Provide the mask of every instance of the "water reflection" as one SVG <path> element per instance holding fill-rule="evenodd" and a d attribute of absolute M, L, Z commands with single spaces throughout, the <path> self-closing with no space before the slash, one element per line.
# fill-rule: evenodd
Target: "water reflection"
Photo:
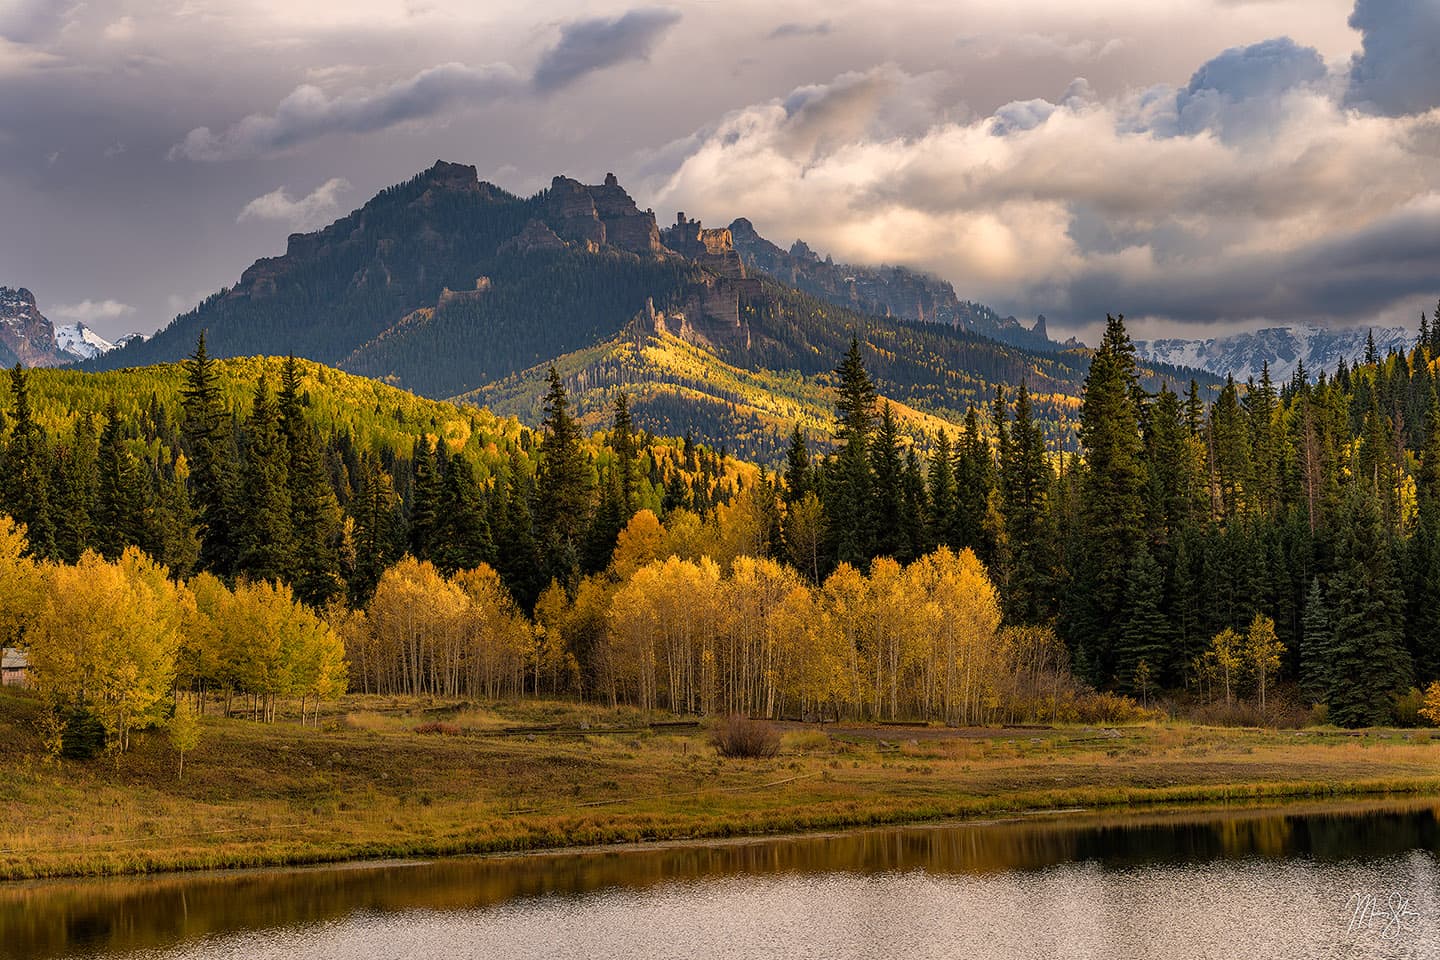
<path fill-rule="evenodd" d="M 1400 940 L 1384 929 L 1394 891 L 1403 892 L 1402 929 L 1409 950 L 1440 928 L 1431 892 L 1440 887 L 1436 807 L 1417 805 L 1252 810 L 1113 818 L 1088 817 L 882 830 L 736 843 L 624 849 L 503 859 L 456 859 L 424 863 L 0 885 L 0 957 L 120 956 L 140 951 L 173 951 L 186 957 L 553 956 L 619 957 L 896 956 L 1235 956 L 1234 936 L 1267 951 L 1241 950 L 1246 956 L 1385 956 Z M 1356 892 L 1371 895 L 1370 930 L 1355 927 L 1348 899 Z"/>

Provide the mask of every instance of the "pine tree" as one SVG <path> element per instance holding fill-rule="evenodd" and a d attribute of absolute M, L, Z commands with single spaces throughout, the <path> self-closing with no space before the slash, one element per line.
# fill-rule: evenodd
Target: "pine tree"
<path fill-rule="evenodd" d="M 51 461 L 49 443 L 42 428 L 35 419 L 30 405 L 28 375 L 18 361 L 10 374 L 12 407 L 11 432 L 0 467 L 0 510 L 26 526 L 29 554 L 37 559 L 52 559 L 55 555 L 55 532 L 51 514 Z"/>
<path fill-rule="evenodd" d="M 627 397 L 622 390 L 615 393 L 613 423 L 610 440 L 616 463 L 616 479 L 620 496 L 619 500 L 621 524 L 626 523 L 638 508 L 639 498 L 639 485 L 641 477 L 631 414 Z"/>
<path fill-rule="evenodd" d="M 825 506 L 827 526 L 833 538 L 832 556 L 835 562 L 866 568 L 873 554 L 874 534 L 872 503 L 873 478 L 868 448 L 873 425 L 876 391 L 865 369 L 857 339 L 852 339 L 850 347 L 836 371 L 838 382 L 837 410 L 839 451 L 832 462 L 832 477 L 826 488 Z"/>
<path fill-rule="evenodd" d="M 1387 723 L 1391 712 L 1390 693 L 1410 683 L 1412 669 L 1402 636 L 1403 598 L 1393 565 L 1391 545 L 1375 495 L 1366 483 L 1353 483 L 1343 506 L 1335 555 L 1335 572 L 1328 584 L 1327 599 L 1333 630 L 1324 663 L 1329 719 L 1338 725 L 1352 727 Z"/>
<path fill-rule="evenodd" d="M 1143 491 L 1145 477 L 1136 393 L 1134 349 L 1121 318 L 1110 317 L 1100 346 L 1092 360 L 1082 404 L 1080 438 L 1086 452 L 1079 509 L 1078 540 L 1072 553 L 1075 569 L 1067 620 L 1073 643 L 1085 646 L 1095 680 L 1107 681 L 1115 675 L 1115 651 L 1125 619 L 1129 559 L 1137 555 L 1143 539 Z"/>
<path fill-rule="evenodd" d="M 55 531 L 56 551 L 59 559 L 67 563 L 76 563 L 85 550 L 91 547 L 94 536 L 98 472 L 99 442 L 93 415 L 87 412 L 77 419 L 70 446 L 60 451 L 52 484 L 56 501 Z"/>
<path fill-rule="evenodd" d="M 954 519 L 957 508 L 955 476 L 951 442 L 948 433 L 942 428 L 938 433 L 932 450 L 927 477 L 929 511 L 927 515 L 927 546 L 951 545 L 949 538 L 954 526 Z"/>
<path fill-rule="evenodd" d="M 785 485 L 785 502 L 790 505 L 804 499 L 805 494 L 813 488 L 811 476 L 811 463 L 806 436 L 797 421 L 794 427 L 786 454 Z"/>
<path fill-rule="evenodd" d="M 1046 455 L 1043 432 L 1032 416 L 1032 405 L 1026 384 L 1022 381 L 1016 396 L 1014 424 L 1006 448 L 1006 459 L 1002 464 L 1003 515 L 1009 566 L 1004 578 L 1009 585 L 1006 607 L 1007 618 L 1014 623 L 1039 623 L 1051 616 L 1051 541 L 1045 522 L 1048 494 L 1054 478 Z"/>
<path fill-rule="evenodd" d="M 314 430 L 308 424 L 296 431 L 290 443 L 289 482 L 294 564 L 290 574 L 296 597 L 320 610 L 343 592 L 338 548 L 342 519 L 339 503 L 328 477 L 323 457 Z"/>
<path fill-rule="evenodd" d="M 592 498 L 590 473 L 581 441 L 579 426 L 570 413 L 567 392 L 557 371 L 551 366 L 543 424 L 545 435 L 540 448 L 541 460 L 536 483 L 538 537 L 548 579 L 570 582 L 578 565 L 582 538 L 588 525 Z"/>
<path fill-rule="evenodd" d="M 292 569 L 294 547 L 288 469 L 288 456 L 280 426 L 279 409 L 263 377 L 256 388 L 251 414 L 244 427 L 244 454 L 242 463 L 237 551 L 236 574 L 255 581 L 286 581 Z"/>
<path fill-rule="evenodd" d="M 97 476 L 95 545 L 107 560 L 116 560 L 128 545 L 146 545 L 146 490 L 139 462 L 127 447 L 124 434 L 124 425 L 112 399 L 106 413 L 106 423 L 100 439 Z"/>
<path fill-rule="evenodd" d="M 1334 629 L 1320 580 L 1316 577 L 1312 579 L 1306 595 L 1302 623 L 1299 676 L 1302 694 L 1308 703 L 1318 703 L 1326 700 L 1329 687 L 1328 666 L 1326 658 L 1334 637 Z"/>
<path fill-rule="evenodd" d="M 220 393 L 218 372 L 206 349 L 206 338 L 202 331 L 195 352 L 185 361 L 185 385 L 182 390 L 183 412 L 183 430 L 189 462 L 191 487 L 200 531 L 201 548 L 198 564 L 204 569 L 224 577 L 233 573 L 236 562 L 237 529 L 234 509 L 236 474 L 228 416 Z"/>
<path fill-rule="evenodd" d="M 422 436 L 416 443 L 412 459 L 411 502 L 409 529 L 410 551 L 418 560 L 433 559 L 433 549 L 437 542 L 436 532 L 443 479 L 437 465 L 435 448 L 430 442 L 428 436 Z"/>
<path fill-rule="evenodd" d="M 347 578 L 352 604 L 358 607 L 365 605 L 373 594 L 382 574 L 398 557 L 399 526 L 397 513 L 398 499 L 391 480 L 373 456 L 364 454 L 357 465 L 358 485 L 355 497 L 349 506 L 353 525 L 350 541 L 352 560 Z"/>
<path fill-rule="evenodd" d="M 897 560 L 907 563 L 927 553 L 927 539 L 925 519 L 929 511 L 926 483 L 915 448 L 907 448 L 903 478 L 904 497 L 901 518 L 903 534 L 896 556 Z"/>
<path fill-rule="evenodd" d="M 881 414 L 871 448 L 871 472 L 873 479 L 873 528 L 875 536 L 873 551 L 875 555 L 899 558 L 903 555 L 902 545 L 906 539 L 903 519 L 905 495 L 903 479 L 903 462 L 900 447 L 899 429 L 891 405 L 887 402 L 882 405 Z"/>
<path fill-rule="evenodd" d="M 989 447 L 981 432 L 978 415 L 973 407 L 967 410 L 964 431 L 957 446 L 955 467 L 956 505 L 951 526 L 947 533 L 947 542 L 956 549 L 971 548 L 983 562 L 991 563 L 996 549 L 985 526 L 991 495 L 995 487 L 994 467 Z"/>
<path fill-rule="evenodd" d="M 483 497 L 471 463 L 463 455 L 456 453 L 451 458 L 446 469 L 439 501 L 432 551 L 437 569 L 449 576 L 459 571 L 475 569 L 483 563 L 495 563 L 496 552 L 484 506 Z"/>
<path fill-rule="evenodd" d="M 1127 571 L 1124 619 L 1115 654 L 1116 676 L 1122 689 L 1132 692 L 1136 691 L 1135 679 L 1144 668 L 1152 679 L 1165 674 L 1169 667 L 1172 633 L 1170 624 L 1164 614 L 1163 577 L 1161 569 L 1147 547 L 1142 543 Z"/>

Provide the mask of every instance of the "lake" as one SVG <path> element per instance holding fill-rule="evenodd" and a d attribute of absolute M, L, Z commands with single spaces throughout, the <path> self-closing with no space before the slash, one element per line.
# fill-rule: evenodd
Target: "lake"
<path fill-rule="evenodd" d="M 0 885 L 0 958 L 125 957 L 248 960 L 307 958 L 768 958 L 1263 958 L 1440 957 L 1440 804 L 1408 803 L 1288 807 L 1120 816 L 1069 815 L 755 840 L 622 848 L 528 856 Z"/>

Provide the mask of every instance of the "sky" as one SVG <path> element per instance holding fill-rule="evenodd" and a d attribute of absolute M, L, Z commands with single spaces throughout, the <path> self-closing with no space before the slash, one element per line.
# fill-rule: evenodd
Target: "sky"
<path fill-rule="evenodd" d="M 799 238 L 842 261 L 924 268 L 952 282 L 960 295 L 1029 321 L 1043 312 L 1053 332 L 1093 339 L 1107 312 L 1123 312 L 1137 336 L 1203 336 L 1304 320 L 1333 326 L 1412 323 L 1440 297 L 1440 0 L 792 0 L 689 0 L 657 5 L 549 0 L 0 0 L 0 284 L 31 288 L 52 321 L 83 321 L 104 336 L 151 331 L 237 277 L 257 257 L 282 253 L 289 232 L 318 228 L 441 159 L 477 165 L 481 177 L 522 195 L 544 188 L 557 173 L 596 183 L 609 171 L 664 223 L 679 210 L 717 226 L 742 215 L 781 246 Z"/>

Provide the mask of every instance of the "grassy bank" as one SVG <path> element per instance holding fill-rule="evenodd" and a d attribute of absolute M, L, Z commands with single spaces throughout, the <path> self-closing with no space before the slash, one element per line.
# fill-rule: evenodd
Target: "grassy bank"
<path fill-rule="evenodd" d="M 161 734 L 140 735 L 118 766 L 106 759 L 57 765 L 43 761 L 33 725 L 36 703 L 20 693 L 0 691 L 0 807 L 7 811 L 0 843 L 0 879 L 302 863 L 368 858 L 525 850 L 580 845 L 739 835 L 981 816 L 1020 810 L 1351 796 L 1379 793 L 1440 794 L 1440 740 L 1422 731 L 1255 731 L 1182 726 L 961 731 L 896 727 L 791 728 L 780 756 L 770 761 L 719 759 L 700 728 L 647 728 L 641 715 L 561 703 L 461 706 L 356 697 L 328 710 L 319 729 L 206 718 L 201 747 L 186 760 L 185 780 L 176 782 L 174 752 Z"/>

